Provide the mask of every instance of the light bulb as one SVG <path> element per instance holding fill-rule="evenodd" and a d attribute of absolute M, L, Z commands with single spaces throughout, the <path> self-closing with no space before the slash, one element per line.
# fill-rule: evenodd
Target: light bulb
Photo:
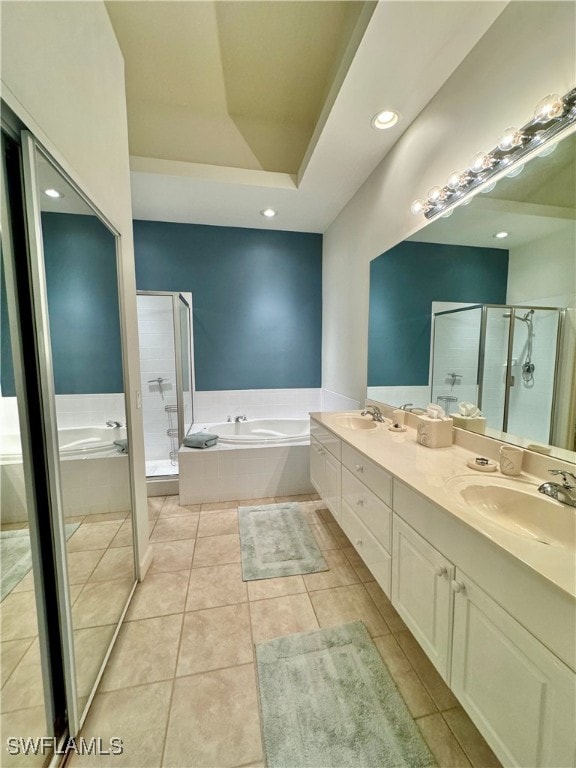
<path fill-rule="evenodd" d="M 492 236 L 495 238 L 500 239 L 504 239 L 508 237 L 509 235 L 509 233 L 505 231 L 499 231 Z"/>
<path fill-rule="evenodd" d="M 371 123 L 374 128 L 381 130 L 387 129 L 393 127 L 398 122 L 399 116 L 397 113 L 391 110 L 384 110 L 375 115 L 372 119 Z"/>
<path fill-rule="evenodd" d="M 508 151 L 513 148 L 521 145 L 524 137 L 520 130 L 514 127 L 510 127 L 505 130 L 498 143 L 498 148 L 502 151 Z"/>
<path fill-rule="evenodd" d="M 417 199 L 412 202 L 411 208 L 411 212 L 415 215 L 419 215 L 425 213 L 428 209 L 428 205 L 423 199 Z"/>
<path fill-rule="evenodd" d="M 428 195 L 428 200 L 434 204 L 444 199 L 443 189 L 439 186 L 434 186 L 429 190 Z"/>
<path fill-rule="evenodd" d="M 267 218 L 272 218 L 276 216 L 277 212 L 271 208 L 267 208 L 260 211 L 261 215 L 262 215 Z"/>
<path fill-rule="evenodd" d="M 549 94 L 537 103 L 534 113 L 534 119 L 539 122 L 547 122 L 563 115 L 564 109 L 564 100 L 557 94 Z"/>
<path fill-rule="evenodd" d="M 63 194 L 61 193 L 57 190 L 53 188 L 48 188 L 44 190 L 44 192 L 47 196 L 53 199 L 58 199 L 63 197 Z"/>
<path fill-rule="evenodd" d="M 454 171 L 449 175 L 447 182 L 447 186 L 454 191 L 458 189 L 460 185 L 460 181 L 462 175 L 460 171 Z"/>
<path fill-rule="evenodd" d="M 480 173 L 485 170 L 491 167 L 492 164 L 490 156 L 483 152 L 479 152 L 474 156 L 470 165 L 470 170 L 474 173 Z"/>

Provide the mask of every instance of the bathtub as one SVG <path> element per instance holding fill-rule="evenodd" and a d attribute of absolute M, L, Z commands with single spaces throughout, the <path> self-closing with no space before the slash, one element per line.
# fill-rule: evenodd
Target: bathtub
<path fill-rule="evenodd" d="M 309 439 L 310 428 L 308 419 L 259 419 L 236 422 L 230 422 L 211 424 L 203 428 L 203 431 L 219 435 L 219 443 L 230 444 L 246 444 L 251 446 L 277 444 L 296 444 Z"/>
<path fill-rule="evenodd" d="M 309 476 L 310 431 L 308 419 L 277 418 L 195 425 L 194 431 L 203 431 L 219 435 L 217 445 L 207 449 L 181 448 L 179 452 L 179 487 L 181 504 L 191 504 L 267 498 L 316 493 Z"/>
<path fill-rule="evenodd" d="M 63 428 L 58 430 L 59 453 L 62 458 L 71 458 L 101 453 L 116 450 L 114 440 L 126 439 L 126 428 L 121 428 L 88 426 L 84 427 Z M 14 461 L 21 461 L 21 443 L 19 434 L 0 435 L 0 462 L 7 463 Z"/>

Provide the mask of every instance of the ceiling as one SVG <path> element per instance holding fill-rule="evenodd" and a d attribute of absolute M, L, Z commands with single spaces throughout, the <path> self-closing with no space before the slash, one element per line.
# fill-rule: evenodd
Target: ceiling
<path fill-rule="evenodd" d="M 134 218 L 303 231 L 323 232 L 502 11 L 507 2 L 438 2 L 434 0 L 382 0 L 378 3 L 340 0 L 144 0 L 111 0 L 105 3 L 125 60 Z M 401 115 L 397 126 L 387 131 L 375 131 L 369 121 L 381 109 L 393 109 Z M 279 212 L 275 219 L 264 219 L 259 212 L 270 206 Z"/>

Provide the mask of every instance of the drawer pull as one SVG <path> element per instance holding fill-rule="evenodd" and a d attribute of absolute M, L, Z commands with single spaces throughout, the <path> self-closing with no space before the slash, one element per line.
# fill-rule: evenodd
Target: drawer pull
<path fill-rule="evenodd" d="M 363 507 L 365 502 L 364 503 L 364 499 L 358 499 L 357 504 L 357 506 Z"/>
<path fill-rule="evenodd" d="M 447 572 L 447 567 L 443 566 L 436 567 L 435 574 L 437 577 L 441 577 L 447 575 L 448 571 Z"/>
<path fill-rule="evenodd" d="M 364 541 L 360 538 L 356 538 L 355 540 L 355 544 L 359 546 L 362 546 L 363 542 Z"/>
<path fill-rule="evenodd" d="M 454 580 L 452 580 L 451 585 L 453 591 L 457 593 L 464 593 L 465 591 L 465 584 L 461 582 Z"/>
<path fill-rule="evenodd" d="M 356 471 L 360 473 L 363 473 L 364 469 L 363 465 L 356 464 L 355 467 Z"/>

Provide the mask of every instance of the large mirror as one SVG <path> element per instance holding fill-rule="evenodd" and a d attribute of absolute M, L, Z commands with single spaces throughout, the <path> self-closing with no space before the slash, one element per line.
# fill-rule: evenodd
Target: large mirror
<path fill-rule="evenodd" d="M 451 413 L 459 413 L 462 401 L 477 404 L 486 418 L 485 434 L 574 461 L 576 408 L 575 358 L 576 298 L 576 136 L 575 132 L 547 146 L 543 152 L 499 181 L 492 190 L 474 197 L 470 205 L 460 206 L 449 217 L 437 219 L 406 240 L 371 262 L 367 398 L 387 404 L 419 408 L 434 401 Z"/>

